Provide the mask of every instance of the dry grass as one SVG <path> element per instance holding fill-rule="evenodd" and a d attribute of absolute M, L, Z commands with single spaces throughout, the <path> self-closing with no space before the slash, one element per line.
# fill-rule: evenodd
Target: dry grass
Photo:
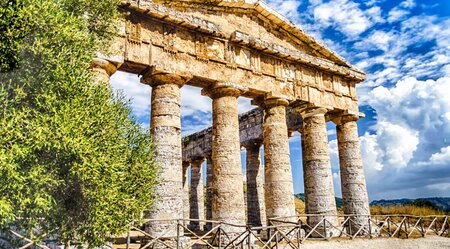
<path fill-rule="evenodd" d="M 297 198 L 295 198 L 295 208 L 297 213 L 300 214 L 305 214 L 305 203 L 301 200 Z"/>
<path fill-rule="evenodd" d="M 412 205 L 395 205 L 393 206 L 371 206 L 370 208 L 372 216 L 373 215 L 385 215 L 402 214 L 419 216 L 436 215 L 445 215 L 445 212 L 441 211 L 428 207 L 420 207 Z"/>
<path fill-rule="evenodd" d="M 412 205 L 394 205 L 392 206 L 371 206 L 370 209 L 372 215 L 392 215 L 401 214 L 418 216 L 437 215 L 446 215 L 446 213 L 442 211 L 434 209 L 430 207 L 423 207 Z M 296 212 L 299 214 L 305 214 L 305 203 L 301 200 L 295 197 L 295 202 Z M 343 214 L 342 209 L 338 209 L 338 214 Z"/>

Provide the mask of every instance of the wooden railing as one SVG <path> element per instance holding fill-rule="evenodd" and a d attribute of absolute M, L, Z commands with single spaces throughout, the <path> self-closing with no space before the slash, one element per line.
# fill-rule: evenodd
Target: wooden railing
<path fill-rule="evenodd" d="M 210 220 L 184 219 L 164 220 L 145 220 L 137 224 L 131 224 L 128 232 L 124 235 L 112 238 L 113 248 L 131 249 L 135 248 L 144 249 L 149 248 L 188 249 L 195 247 L 220 249 L 235 248 L 244 249 L 257 245 L 260 249 L 287 248 L 299 249 L 304 242 L 310 239 L 318 239 L 329 240 L 335 238 L 347 238 L 345 239 L 384 237 L 390 238 L 394 237 L 407 239 L 432 235 L 437 236 L 450 237 L 450 221 L 449 216 L 438 215 L 430 216 L 395 215 L 339 215 L 335 216 L 325 215 L 302 215 L 293 217 L 280 217 L 269 219 L 269 224 L 265 226 L 255 227 Z M 168 238 L 163 231 L 157 238 L 146 232 L 145 227 L 151 223 L 159 222 L 170 223 L 178 228 L 177 236 Z M 36 243 L 31 239 L 15 231 L 10 230 L 11 235 L 22 242 L 20 249 L 33 248 L 50 249 L 49 242 L 44 240 L 40 243 Z M 189 223 L 191 222 L 198 224 L 202 227 L 207 224 L 210 229 L 198 230 L 193 230 Z M 314 220 L 314 224 L 308 223 Z"/>

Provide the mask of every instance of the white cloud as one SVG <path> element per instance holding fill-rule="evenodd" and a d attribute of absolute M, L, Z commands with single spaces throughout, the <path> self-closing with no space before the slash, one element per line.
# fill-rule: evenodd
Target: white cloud
<path fill-rule="evenodd" d="M 193 114 L 196 112 L 201 112 L 205 113 L 207 112 L 211 112 L 212 105 L 212 101 L 209 97 L 201 95 L 201 89 L 199 88 L 188 86 L 183 86 L 181 89 L 181 99 L 182 109 L 181 107 L 182 112 L 182 116 L 188 116 Z"/>
<path fill-rule="evenodd" d="M 423 165 L 449 165 L 450 163 L 450 146 L 442 148 L 441 149 L 439 152 L 432 154 L 428 162 L 421 162 L 418 164 Z"/>
<path fill-rule="evenodd" d="M 381 30 L 376 30 L 372 32 L 363 40 L 355 43 L 354 47 L 358 49 L 361 49 L 367 51 L 379 50 L 383 50 L 384 52 L 388 51 L 389 48 L 391 43 L 395 41 L 397 35 L 393 32 L 389 32 Z"/>
<path fill-rule="evenodd" d="M 383 152 L 377 142 L 377 135 L 373 134 L 365 133 L 364 136 L 360 137 L 361 149 L 362 156 L 364 164 L 366 171 L 381 171 L 384 167 L 381 161 L 381 159 L 383 156 Z"/>
<path fill-rule="evenodd" d="M 295 0 L 268 0 L 267 3 L 272 6 L 279 12 L 292 21 L 299 23 L 300 14 L 298 10 L 302 2 L 303 1 Z"/>
<path fill-rule="evenodd" d="M 419 142 L 418 133 L 406 127 L 396 124 L 388 123 L 390 122 L 381 121 L 376 124 L 376 135 L 367 137 L 366 139 L 373 139 L 373 141 L 378 147 L 376 151 L 377 156 L 376 161 L 377 163 L 373 165 L 374 169 L 380 170 L 379 169 L 384 167 L 388 167 L 393 169 L 406 167 L 411 160 Z"/>
<path fill-rule="evenodd" d="M 373 7 L 365 11 L 360 8 L 358 4 L 350 0 L 336 0 L 314 6 L 314 18 L 317 23 L 324 27 L 334 27 L 351 39 L 358 38 L 356 37 L 378 22 L 382 21 L 380 9 L 377 7 Z"/>
<path fill-rule="evenodd" d="M 185 135 L 193 133 L 209 127 L 212 125 L 212 110 L 211 112 L 212 102 L 211 98 L 201 95 L 201 89 L 199 88 L 186 85 L 181 88 L 181 105 L 182 127 L 182 134 Z M 111 85 L 114 90 L 123 92 L 126 97 L 130 100 L 131 106 L 133 113 L 139 120 L 143 121 L 143 126 L 148 127 L 149 125 L 151 109 L 151 87 L 140 83 L 139 79 L 136 75 L 118 71 L 111 78 Z M 251 105 L 250 99 L 241 97 L 238 100 L 239 113 L 246 112 L 256 107 Z"/>
<path fill-rule="evenodd" d="M 406 16 L 411 12 L 409 11 L 404 9 L 398 8 L 397 7 L 393 9 L 388 13 L 388 22 L 395 22 L 400 21 L 406 18 Z"/>
<path fill-rule="evenodd" d="M 435 184 L 431 184 L 426 187 L 432 190 L 438 190 L 442 191 L 443 190 L 445 191 L 450 190 L 450 183 L 439 183 Z"/>
<path fill-rule="evenodd" d="M 415 1 L 413 0 L 408 0 L 401 2 L 398 6 L 392 9 L 388 14 L 388 22 L 395 22 L 403 20 L 410 14 L 410 9 L 414 8 L 416 5 Z"/>
<path fill-rule="evenodd" d="M 444 77 L 437 80 L 421 81 L 411 77 L 399 81 L 391 88 L 380 86 L 367 93 L 367 103 L 377 112 L 377 122 L 371 131 L 367 131 L 361 138 L 361 147 L 368 184 L 372 190 L 388 189 L 393 196 L 403 194 L 403 189 L 414 189 L 414 191 L 425 193 L 423 188 L 417 189 L 417 183 L 426 186 L 448 182 L 450 175 L 441 171 L 450 165 L 450 127 L 450 98 L 446 97 L 450 84 L 450 78 Z M 375 198 L 379 193 L 372 193 Z M 383 184 L 378 180 L 383 178 Z"/>
<path fill-rule="evenodd" d="M 364 2 L 365 5 L 369 7 L 373 6 L 386 1 L 387 0 L 368 0 Z"/>
<path fill-rule="evenodd" d="M 415 7 L 416 6 L 416 2 L 413 0 L 407 0 L 405 1 L 404 1 L 401 3 L 400 4 L 401 7 L 410 9 L 411 8 Z"/>
<path fill-rule="evenodd" d="M 118 72 L 113 74 L 110 81 L 113 90 L 123 92 L 126 97 L 131 100 L 131 105 L 133 113 L 136 117 L 143 117 L 147 116 L 150 117 L 151 90 L 150 86 L 139 83 L 139 79 L 136 75 L 123 72 Z"/>

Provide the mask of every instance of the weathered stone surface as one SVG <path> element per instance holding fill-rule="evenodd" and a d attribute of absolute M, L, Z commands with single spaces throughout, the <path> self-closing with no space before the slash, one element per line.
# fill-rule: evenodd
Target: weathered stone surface
<path fill-rule="evenodd" d="M 330 161 L 325 116 L 327 109 L 309 109 L 302 112 L 303 122 L 303 128 L 301 129 L 303 172 L 304 170 L 304 183 L 306 214 L 317 215 L 308 218 L 308 222 L 310 226 L 314 226 L 324 217 L 333 224 L 338 224 L 335 216 L 337 214 Z"/>
<path fill-rule="evenodd" d="M 346 115 L 340 117 L 335 121 L 337 125 L 336 127 L 337 133 L 340 166 L 341 184 L 343 203 L 344 214 L 351 215 L 357 215 L 352 218 L 356 224 L 352 224 L 353 227 L 352 232 L 356 232 L 359 228 L 358 224 L 368 226 L 368 216 L 370 213 L 369 203 L 361 155 L 357 125 L 356 121 L 359 117 L 355 115 Z"/>
<path fill-rule="evenodd" d="M 118 64 L 106 59 L 94 59 L 92 69 L 98 74 L 97 82 L 107 82 L 110 76 L 123 61 L 120 70 L 143 75 L 142 82 L 152 86 L 151 134 L 157 148 L 155 160 L 162 166 L 161 183 L 156 189 L 159 199 L 155 207 L 146 217 L 156 219 L 201 218 L 204 213 L 201 209 L 203 196 L 201 171 L 198 166 L 192 167 L 191 205 L 188 204 L 186 165 L 181 163 L 211 156 L 207 161 L 206 218 L 237 224 L 245 224 L 245 212 L 240 155 L 241 145 L 247 145 L 253 141 L 264 141 L 265 153 L 265 197 L 262 198 L 259 153 L 256 148 L 247 148 L 248 220 L 250 224 L 265 224 L 263 198 L 266 204 L 268 217 L 295 215 L 291 170 L 289 157 L 288 134 L 301 128 L 307 213 L 324 216 L 333 223 L 336 210 L 327 141 L 325 112 L 329 111 L 327 118 L 338 113 L 359 113 L 355 85 L 365 79 L 365 74 L 348 63 L 260 1 L 234 0 L 213 1 L 187 0 L 168 1 L 164 0 L 146 1 L 122 0 L 121 11 L 128 13 L 121 24 L 120 33 L 114 43 L 115 57 L 122 61 Z M 346 213 L 362 214 L 368 210 L 368 204 L 355 123 L 340 120 L 337 127 L 343 185 L 344 207 Z M 213 127 L 184 138 L 181 146 L 180 129 L 180 87 L 185 84 L 203 88 L 202 93 L 213 98 Z M 176 223 L 152 222 L 147 231 L 153 236 L 171 237 L 177 234 Z M 257 103 L 263 103 L 263 109 L 258 108 L 238 117 L 237 96 L 250 97 Z M 312 217 L 308 221 L 312 226 L 323 217 Z M 302 111 L 302 117 L 291 111 L 292 107 Z M 232 227 L 224 227 L 229 232 L 240 232 Z"/>
<path fill-rule="evenodd" d="M 263 131 L 262 127 L 263 123 L 263 110 L 259 108 L 256 108 L 239 116 L 240 143 L 244 145 L 256 140 L 263 141 Z M 211 153 L 212 128 L 208 128 L 183 138 L 183 161 L 188 161 L 200 157 L 204 157 Z M 300 116 L 292 111 L 288 108 L 286 119 L 287 121 L 288 130 L 292 132 L 298 130 L 302 124 Z"/>
<path fill-rule="evenodd" d="M 205 210 L 206 220 L 212 220 L 212 195 L 213 191 L 212 180 L 213 175 L 212 158 L 209 154 L 206 158 L 207 162 L 206 175 L 206 201 L 205 206 L 206 212 Z M 208 230 L 212 229 L 212 225 L 211 223 L 207 223 L 205 229 Z"/>
<path fill-rule="evenodd" d="M 229 223 L 243 225 L 245 222 L 245 214 L 243 190 L 243 180 L 240 153 L 238 114 L 237 97 L 241 91 L 228 87 L 222 88 L 218 87 L 213 89 L 211 97 L 213 99 L 212 103 L 213 115 L 212 150 L 213 172 L 212 186 L 213 188 L 212 209 L 212 219 L 220 221 L 225 221 Z M 242 228 L 227 226 L 223 228 L 228 232 L 240 232 Z"/>
<path fill-rule="evenodd" d="M 164 220 L 179 219 L 183 218 L 182 159 L 180 125 L 180 88 L 186 81 L 186 79 L 178 76 L 149 72 L 149 74 L 143 76 L 141 81 L 152 85 L 151 120 L 150 129 L 153 142 L 155 145 L 155 162 L 161 166 L 161 171 L 159 176 L 161 184 L 155 187 L 155 192 L 158 199 L 155 203 L 155 207 L 147 213 L 147 218 L 152 219 Z M 177 236 L 177 226 L 176 222 L 168 222 L 159 221 L 155 222 L 150 222 L 146 229 L 149 234 L 156 237 L 172 237 Z"/>
<path fill-rule="evenodd" d="M 292 175 L 290 162 L 290 158 L 288 136 L 288 131 L 286 121 L 286 106 L 290 103 L 283 99 L 266 99 L 264 103 L 265 112 L 263 126 L 264 155 L 265 167 L 264 171 L 265 181 L 265 189 L 266 213 L 268 218 L 281 217 L 291 217 L 295 216 L 295 210 Z"/>
<path fill-rule="evenodd" d="M 365 75 L 299 29 L 294 27 L 274 13 L 267 10 L 261 2 L 251 4 L 245 7 L 232 4 L 231 8 L 221 2 L 164 1 L 160 4 L 147 1 L 128 1 L 123 7 L 124 11 L 131 11 L 125 22 L 125 35 L 116 39 L 123 51 L 124 64 L 121 69 L 135 73 L 140 73 L 148 67 L 155 67 L 169 73 L 189 73 L 195 77 L 189 84 L 205 88 L 215 81 L 230 82 L 248 89 L 242 96 L 254 98 L 268 93 L 284 94 L 295 100 L 313 103 L 317 106 L 330 107 L 358 112 L 355 85 L 364 79 Z M 278 25 L 285 27 L 281 30 Z"/>
<path fill-rule="evenodd" d="M 94 80 L 96 84 L 104 84 L 109 86 L 110 76 L 115 73 L 120 65 L 116 63 L 114 63 L 108 60 L 100 58 L 94 58 L 92 61 L 91 66 L 91 70 L 93 71 L 95 75 L 95 79 Z"/>
<path fill-rule="evenodd" d="M 247 224 L 254 226 L 261 226 L 267 224 L 267 220 L 265 208 L 264 187 L 263 178 L 263 171 L 261 163 L 261 154 L 260 156 L 261 141 L 257 140 L 250 143 L 246 145 L 246 182 L 247 190 L 246 194 L 247 198 Z"/>
<path fill-rule="evenodd" d="M 189 202 L 190 193 L 188 179 L 188 172 L 190 164 L 189 162 L 183 162 L 182 167 L 182 176 L 183 196 L 183 218 L 184 220 L 185 218 L 184 225 L 188 225 L 190 223 L 186 220 L 190 219 L 190 200 Z"/>
<path fill-rule="evenodd" d="M 204 190 L 202 174 L 202 167 L 203 159 L 199 159 L 191 162 L 191 176 L 190 199 L 190 218 L 192 219 L 205 220 L 204 207 Z M 191 229 L 196 230 L 203 230 L 204 223 L 196 221 L 191 221 Z"/>

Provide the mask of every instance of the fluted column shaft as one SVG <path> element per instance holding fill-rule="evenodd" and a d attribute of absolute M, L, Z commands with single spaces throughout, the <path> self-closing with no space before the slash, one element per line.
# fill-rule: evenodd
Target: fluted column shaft
<path fill-rule="evenodd" d="M 290 217 L 295 216 L 295 209 L 292 174 L 291 170 L 288 134 L 286 119 L 286 108 L 288 101 L 281 99 L 267 99 L 264 104 L 265 112 L 263 124 L 264 158 L 265 166 L 264 170 L 265 182 L 265 197 L 267 218 L 280 217 Z"/>
<path fill-rule="evenodd" d="M 206 206 L 205 204 L 206 212 L 206 220 L 212 220 L 212 175 L 213 177 L 212 169 L 213 171 L 212 164 L 212 160 L 211 156 L 209 156 L 205 159 L 207 160 L 206 179 L 206 189 L 207 187 L 206 196 Z M 212 224 L 207 222 L 206 227 L 207 231 L 208 230 L 212 228 Z"/>
<path fill-rule="evenodd" d="M 246 164 L 247 202 L 247 224 L 254 226 L 259 226 L 266 225 L 266 214 L 265 209 L 263 175 L 263 171 L 261 163 L 260 152 L 261 142 L 257 142 L 246 146 Z"/>
<path fill-rule="evenodd" d="M 183 219 L 185 219 L 186 220 L 190 218 L 190 210 L 189 193 L 188 174 L 188 170 L 190 165 L 189 162 L 183 162 L 182 187 L 183 185 Z M 190 222 L 184 221 L 185 225 L 186 225 Z"/>
<path fill-rule="evenodd" d="M 339 118 L 336 128 L 337 133 L 340 167 L 341 184 L 344 214 L 351 215 L 358 215 L 352 218 L 356 224 L 367 225 L 370 212 L 369 203 L 363 166 L 362 162 L 360 146 L 359 142 L 358 129 L 356 121 L 359 117 L 347 115 Z M 357 231 L 357 226 L 353 230 Z"/>
<path fill-rule="evenodd" d="M 303 162 L 305 199 L 306 213 L 313 215 L 320 215 L 307 218 L 310 226 L 314 226 L 324 217 L 333 224 L 337 224 L 336 214 L 337 214 L 333 184 L 333 180 L 330 161 L 326 124 L 325 115 L 326 109 L 313 109 L 302 114 L 303 122 L 303 127 L 301 131 Z"/>
<path fill-rule="evenodd" d="M 212 185 L 213 189 L 212 216 L 214 220 L 224 221 L 235 224 L 245 224 L 245 214 L 243 190 L 243 180 L 240 153 L 240 148 L 239 127 L 237 97 L 240 92 L 232 88 L 224 87 L 213 89 L 211 94 L 213 111 L 212 146 L 213 176 Z M 234 227 L 223 227 L 229 232 L 240 232 L 242 229 Z"/>
<path fill-rule="evenodd" d="M 141 80 L 145 83 L 152 85 L 151 118 L 150 127 L 151 135 L 155 148 L 155 153 L 154 160 L 160 166 L 159 185 L 155 187 L 155 194 L 158 199 L 155 203 L 154 208 L 147 213 L 147 219 L 164 220 L 181 219 L 183 216 L 183 200 L 182 177 L 182 154 L 180 128 L 181 124 L 180 117 L 180 88 L 187 80 L 177 75 L 159 74 L 153 74 L 151 75 L 144 75 Z M 177 236 L 177 222 L 165 221 L 155 221 L 149 223 L 146 229 L 149 234 L 155 237 L 172 237 Z M 180 231 L 182 235 L 184 231 Z"/>
<path fill-rule="evenodd" d="M 190 218 L 195 219 L 204 220 L 204 190 L 202 174 L 202 164 L 204 160 L 196 160 L 191 162 L 191 176 L 190 199 Z M 191 229 L 198 230 L 203 229 L 203 223 L 196 221 L 191 221 Z"/>

